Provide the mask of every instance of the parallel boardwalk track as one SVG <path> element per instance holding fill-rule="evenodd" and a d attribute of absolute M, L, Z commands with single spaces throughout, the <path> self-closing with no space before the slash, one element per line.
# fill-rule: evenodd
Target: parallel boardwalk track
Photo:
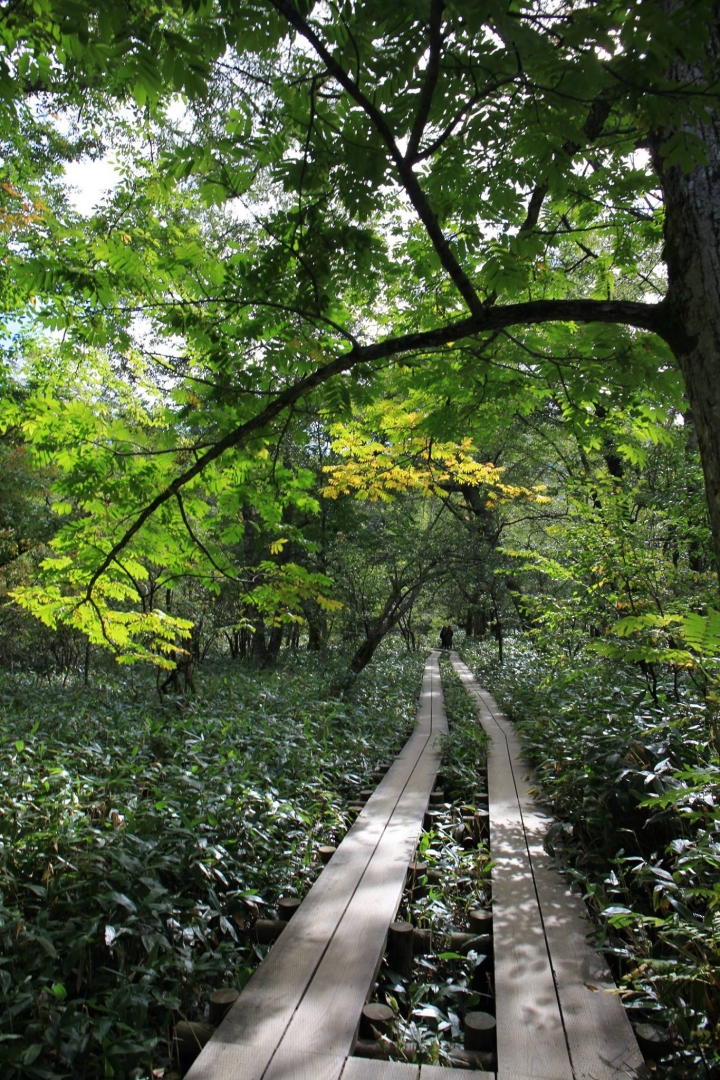
<path fill-rule="evenodd" d="M 352 1058 L 360 1015 L 381 963 L 388 928 L 397 911 L 439 764 L 438 740 L 447 730 L 436 653 L 431 653 L 426 664 L 415 730 L 273 948 L 187 1074 L 185 1080 L 442 1080 L 447 1068 Z M 582 903 L 550 865 L 541 843 L 548 823 L 528 794 L 529 780 L 514 729 L 455 653 L 451 655 L 456 670 L 477 702 L 479 718 L 489 736 L 488 773 L 493 902 L 498 1074 L 472 1073 L 479 1080 L 606 1080 L 635 1077 L 642 1060 L 630 1025 L 599 957 L 586 943 L 587 921 Z"/>
<path fill-rule="evenodd" d="M 599 954 L 587 945 L 588 919 L 582 900 L 571 892 L 565 880 L 551 866 L 542 843 L 550 822 L 530 796 L 531 781 L 516 732 L 490 695 L 479 687 L 469 669 L 452 653 L 453 666 L 477 704 L 479 718 L 489 737 L 488 772 L 495 964 L 495 999 L 497 1019 L 498 1080 L 614 1080 L 621 1077 L 634 1077 L 643 1060 L 623 1006 L 614 991 L 615 986 Z"/>

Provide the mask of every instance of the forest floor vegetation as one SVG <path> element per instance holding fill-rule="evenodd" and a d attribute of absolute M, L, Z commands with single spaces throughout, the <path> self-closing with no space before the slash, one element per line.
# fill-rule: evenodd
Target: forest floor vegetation
<path fill-rule="evenodd" d="M 712 739 L 713 721 L 696 687 L 660 673 L 654 700 L 640 666 L 602 659 L 589 651 L 571 658 L 557 649 L 540 649 L 520 636 L 505 642 L 504 663 L 498 664 L 495 644 L 460 642 L 461 656 L 519 728 L 540 785 L 538 795 L 549 803 L 555 820 L 545 844 L 585 897 L 595 925 L 598 943 L 611 966 L 634 1024 L 653 1023 L 672 1042 L 659 1070 L 665 1078 L 720 1077 L 720 767 Z"/>
<path fill-rule="evenodd" d="M 116 673 L 89 690 L 21 675 L 0 674 L 0 1074 L 4 1080 L 94 1080 L 101 1077 L 138 1080 L 162 1077 L 171 1065 L 172 1024 L 179 1019 L 202 1020 L 209 993 L 223 985 L 241 988 L 264 953 L 247 932 L 256 915 L 269 915 L 280 894 L 302 896 L 319 870 L 317 846 L 340 841 L 352 818 L 345 803 L 365 786 L 378 762 L 397 753 L 414 718 L 423 664 L 423 656 L 384 648 L 375 663 L 358 677 L 349 700 L 330 698 L 334 660 L 326 655 L 287 654 L 278 668 L 265 674 L 231 661 L 205 668 L 197 696 L 159 703 L 151 675 Z"/>

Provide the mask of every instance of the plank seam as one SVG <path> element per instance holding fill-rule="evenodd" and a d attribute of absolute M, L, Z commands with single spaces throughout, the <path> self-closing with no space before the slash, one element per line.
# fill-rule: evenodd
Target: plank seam
<path fill-rule="evenodd" d="M 504 741 L 512 780 L 515 791 L 520 819 L 522 825 L 525 848 L 527 853 L 542 931 L 557 1004 L 570 1066 L 573 1076 L 576 1077 L 576 1071 L 572 1056 L 572 1052 L 559 990 L 558 979 L 555 967 L 553 963 L 536 877 L 536 869 L 529 846 L 522 805 L 514 767 L 514 758 L 510 750 L 507 734 L 486 699 L 481 690 L 471 688 L 473 694 L 488 712 Z M 467 666 L 462 663 L 474 684 L 475 680 Z M 454 666 L 460 666 L 461 662 L 454 662 Z"/>
<path fill-rule="evenodd" d="M 378 837 L 372 853 L 367 862 L 357 883 L 321 952 L 302 993 L 285 1026 L 261 1075 L 261 1080 L 265 1077 L 282 1045 L 284 1039 L 300 1006 L 303 1002 L 328 951 L 335 938 L 351 904 L 362 885 L 364 879 L 369 870 L 378 848 L 390 825 L 400 803 L 423 758 L 428 751 L 428 744 L 440 734 L 435 730 L 433 709 L 435 692 L 434 683 L 434 673 L 431 666 L 429 673 L 430 693 L 430 730 L 425 737 L 412 768 Z"/>

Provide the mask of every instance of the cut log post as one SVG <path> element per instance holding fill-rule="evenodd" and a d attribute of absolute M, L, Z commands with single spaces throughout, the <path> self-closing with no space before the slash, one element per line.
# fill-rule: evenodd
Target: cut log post
<path fill-rule="evenodd" d="M 321 845 L 318 849 L 318 854 L 323 865 L 327 865 L 335 852 L 337 850 L 335 846 L 331 845 Z"/>
<path fill-rule="evenodd" d="M 435 830 L 440 824 L 443 815 L 437 811 L 431 810 L 426 810 L 423 820 L 423 829 L 427 832 Z"/>
<path fill-rule="evenodd" d="M 492 1052 L 494 1047 L 496 1024 L 495 1018 L 486 1012 L 473 1012 L 466 1014 L 464 1021 L 464 1045 L 466 1050 L 473 1051 Z"/>
<path fill-rule="evenodd" d="M 413 948 L 414 928 L 410 923 L 399 921 L 391 923 L 388 934 L 388 962 L 393 971 L 404 977 L 408 977 L 412 974 L 413 962 Z"/>
<path fill-rule="evenodd" d="M 471 839 L 473 843 L 478 843 L 487 837 L 489 833 L 489 811 L 482 809 L 478 809 L 473 815 L 463 815 L 462 820 L 468 835 Z"/>
<path fill-rule="evenodd" d="M 492 956 L 492 937 L 488 934 L 477 934 L 462 932 L 455 932 L 450 935 L 450 950 L 455 952 L 466 953 L 472 950 L 480 954 L 488 956 Z"/>
<path fill-rule="evenodd" d="M 428 882 L 435 885 L 443 883 L 444 877 L 442 871 L 434 869 L 430 869 L 427 873 Z M 447 885 L 452 884 L 448 882 Z"/>
<path fill-rule="evenodd" d="M 278 901 L 277 908 L 280 920 L 287 922 L 295 913 L 301 904 L 301 900 L 295 897 L 283 897 Z"/>
<path fill-rule="evenodd" d="M 414 956 L 418 956 L 425 955 L 432 952 L 433 943 L 431 930 L 426 928 L 415 929 L 413 935 L 413 952 Z"/>
<path fill-rule="evenodd" d="M 202 1022 L 180 1021 L 175 1025 L 174 1036 L 174 1047 L 180 1067 L 186 1070 L 193 1063 L 212 1036 L 214 1029 L 211 1025 Z"/>
<path fill-rule="evenodd" d="M 468 912 L 467 918 L 469 930 L 477 935 L 489 934 L 492 932 L 493 922 L 492 910 L 483 909 L 476 909 Z"/>
<path fill-rule="evenodd" d="M 355 1056 L 368 1059 L 383 1060 L 388 1060 L 389 1056 L 389 1047 L 386 1042 L 374 1039 L 369 1039 L 357 1038 L 353 1052 Z"/>
<path fill-rule="evenodd" d="M 480 1070 L 491 1073 L 496 1072 L 496 1061 L 495 1056 L 492 1052 L 470 1051 L 459 1048 L 450 1052 L 450 1061 L 461 1068 Z"/>
<path fill-rule="evenodd" d="M 413 900 L 419 899 L 427 895 L 429 891 L 426 877 L 428 866 L 426 862 L 417 861 L 409 865 L 407 876 L 407 887 Z"/>
<path fill-rule="evenodd" d="M 445 794 L 443 790 L 435 789 L 437 790 L 432 791 L 430 797 L 430 803 L 434 805 L 442 805 L 445 801 Z"/>
<path fill-rule="evenodd" d="M 381 774 L 384 775 L 389 771 L 391 767 L 391 763 L 379 763 L 376 771 Z"/>
<path fill-rule="evenodd" d="M 255 923 L 252 932 L 255 938 L 259 944 L 270 944 L 278 938 L 287 925 L 287 921 L 281 920 L 259 919 Z"/>
<path fill-rule="evenodd" d="M 364 803 L 366 803 L 373 793 L 375 789 L 363 789 L 360 793 L 359 799 Z"/>
<path fill-rule="evenodd" d="M 212 1026 L 218 1026 L 230 1008 L 239 997 L 239 991 L 232 987 L 225 987 L 217 989 L 211 993 L 209 999 L 209 1021 Z"/>
<path fill-rule="evenodd" d="M 646 1058 L 656 1062 L 673 1049 L 673 1039 L 667 1031 L 652 1024 L 644 1023 L 637 1025 L 634 1029 L 637 1040 L 641 1051 Z"/>
<path fill-rule="evenodd" d="M 360 1023 L 360 1036 L 364 1039 L 375 1039 L 382 1035 L 389 1035 L 394 1021 L 394 1012 L 389 1006 L 372 1002 L 365 1005 L 362 1011 Z"/>

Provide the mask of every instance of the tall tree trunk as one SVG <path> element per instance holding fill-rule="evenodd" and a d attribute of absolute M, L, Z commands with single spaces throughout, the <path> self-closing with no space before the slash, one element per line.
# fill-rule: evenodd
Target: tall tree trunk
<path fill-rule="evenodd" d="M 685 173 L 679 165 L 666 166 L 662 155 L 663 143 L 675 133 L 673 129 L 666 129 L 653 139 L 653 158 L 662 182 L 665 205 L 665 258 L 668 270 L 668 331 L 665 336 L 672 346 L 683 375 L 695 425 L 703 470 L 717 569 L 720 574 L 720 119 L 716 112 L 711 115 L 697 111 L 685 118 L 683 129 L 701 141 L 708 159 Z M 708 67 L 717 79 L 720 74 L 720 25 L 709 26 L 707 49 Z M 673 73 L 677 79 L 688 82 L 694 73 L 678 66 Z M 717 104 L 716 98 L 706 102 Z"/>

